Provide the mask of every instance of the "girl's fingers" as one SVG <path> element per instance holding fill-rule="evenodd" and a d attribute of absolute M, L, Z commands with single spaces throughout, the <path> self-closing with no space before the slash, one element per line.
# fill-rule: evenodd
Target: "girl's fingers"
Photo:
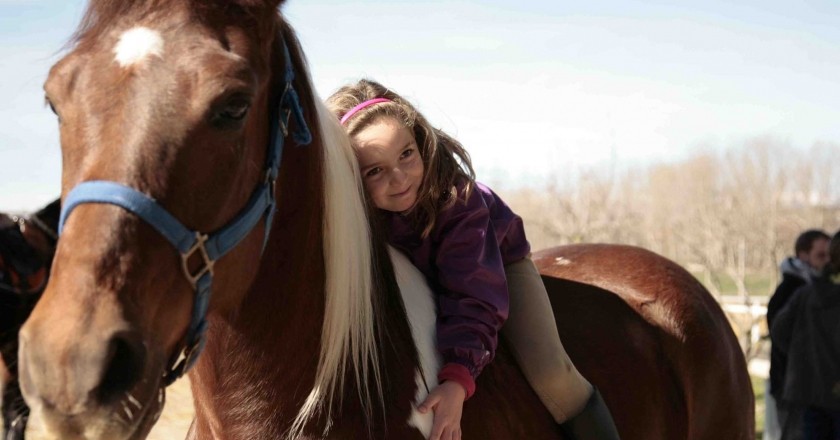
<path fill-rule="evenodd" d="M 446 429 L 444 432 L 444 435 L 443 433 L 442 438 L 448 440 L 452 440 L 453 438 L 452 436 L 454 432 L 450 429 Z"/>
<path fill-rule="evenodd" d="M 439 440 L 444 439 L 447 437 L 442 437 L 443 429 L 442 425 L 438 423 L 437 422 L 433 424 L 433 427 L 432 432 L 429 438 L 429 440 Z"/>
<path fill-rule="evenodd" d="M 461 440 L 461 431 L 459 425 L 451 426 L 453 425 L 447 425 L 442 431 L 440 435 L 441 440 Z"/>
<path fill-rule="evenodd" d="M 438 393 L 432 392 L 427 397 L 420 405 L 418 408 L 419 412 L 424 413 L 424 414 L 430 410 L 428 409 L 435 407 L 438 402 L 440 398 Z"/>
<path fill-rule="evenodd" d="M 443 431 L 441 435 L 441 439 L 446 440 L 451 440 L 451 429 L 447 427 L 448 428 L 443 429 Z"/>

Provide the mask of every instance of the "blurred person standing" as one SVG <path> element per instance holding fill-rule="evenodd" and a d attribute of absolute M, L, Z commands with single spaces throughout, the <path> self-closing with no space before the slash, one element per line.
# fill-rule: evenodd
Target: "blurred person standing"
<path fill-rule="evenodd" d="M 797 290 L 784 307 L 774 318 L 771 329 L 774 345 L 787 355 L 787 366 L 782 391 L 782 400 L 802 407 L 802 439 L 807 440 L 840 440 L 840 230 L 831 239 L 828 251 L 830 258 L 821 277 Z"/>
<path fill-rule="evenodd" d="M 817 278 L 828 261 L 829 235 L 822 230 L 812 229 L 801 233 L 795 241 L 794 255 L 783 260 L 780 265 L 782 279 L 768 303 L 767 318 L 768 330 L 772 327 L 775 318 L 789 301 L 796 290 L 811 283 Z M 782 393 L 784 385 L 787 362 L 787 356 L 777 345 L 771 333 L 770 377 L 765 386 L 765 419 L 764 440 L 801 440 L 801 408 L 783 400 Z"/>

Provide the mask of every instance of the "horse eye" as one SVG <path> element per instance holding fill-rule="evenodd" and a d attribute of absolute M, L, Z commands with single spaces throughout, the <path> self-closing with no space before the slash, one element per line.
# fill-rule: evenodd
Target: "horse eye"
<path fill-rule="evenodd" d="M 247 116 L 251 103 L 249 99 L 242 97 L 236 97 L 233 99 L 229 100 L 213 114 L 210 121 L 215 127 L 222 129 L 232 129 L 239 128 L 243 119 Z"/>
<path fill-rule="evenodd" d="M 217 107 L 210 118 L 210 124 L 221 130 L 235 130 L 242 127 L 242 122 L 248 114 L 251 107 L 251 101 L 248 97 L 237 95 Z"/>
<path fill-rule="evenodd" d="M 240 99 L 232 102 L 222 110 L 220 116 L 224 117 L 224 118 L 236 121 L 242 120 L 246 116 L 248 111 L 250 107 L 250 101 Z"/>

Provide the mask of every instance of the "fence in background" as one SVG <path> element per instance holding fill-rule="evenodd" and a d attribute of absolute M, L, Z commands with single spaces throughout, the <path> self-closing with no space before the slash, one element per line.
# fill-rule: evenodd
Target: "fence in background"
<path fill-rule="evenodd" d="M 722 296 L 717 298 L 722 308 L 729 320 L 738 339 L 748 364 L 750 375 L 766 378 L 769 376 L 769 356 L 770 344 L 766 322 L 767 304 L 769 297 L 765 296 Z"/>

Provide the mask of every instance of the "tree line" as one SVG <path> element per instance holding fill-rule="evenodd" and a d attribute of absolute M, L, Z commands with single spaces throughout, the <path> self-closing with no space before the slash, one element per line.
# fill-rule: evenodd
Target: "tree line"
<path fill-rule="evenodd" d="M 619 243 L 640 246 L 670 258 L 695 273 L 714 294 L 720 295 L 723 276 L 734 282 L 737 293 L 743 295 L 769 293 L 749 291 L 747 279 L 758 274 L 769 277 L 768 286 L 775 286 L 778 276 L 778 264 L 784 257 L 792 254 L 795 237 L 804 229 L 821 228 L 832 234 L 840 227 L 840 144 L 823 142 L 806 149 L 794 149 L 789 143 L 762 137 L 722 151 L 699 151 L 680 161 L 628 168 L 620 171 L 599 169 L 579 172 L 573 181 L 554 181 L 539 189 L 522 189 L 503 192 L 506 200 L 524 219 L 527 233 L 534 249 L 573 243 Z"/>

